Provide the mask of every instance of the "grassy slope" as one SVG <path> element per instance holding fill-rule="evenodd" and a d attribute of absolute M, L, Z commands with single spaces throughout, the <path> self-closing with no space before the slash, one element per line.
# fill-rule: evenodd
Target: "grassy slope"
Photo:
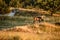
<path fill-rule="evenodd" d="M 54 24 L 51 24 L 49 23 L 60 22 L 60 17 L 52 17 L 50 16 L 49 18 L 49 16 L 45 18 L 50 20 L 45 20 L 45 22 L 50 22 L 48 23 L 41 23 L 41 25 L 36 25 L 35 23 L 35 25 L 34 27 L 34 25 L 33 23 L 32 25 L 33 18 L 31 17 L 25 17 L 21 16 L 23 17 L 19 16 L 21 17 L 15 17 L 9 18 L 3 21 L 4 20 L 0 21 L 0 28 L 3 27 L 1 28 L 5 27 L 3 28 L 13 27 L 20 26 L 21 28 L 21 25 L 25 25 L 29 24 L 30 26 L 31 28 L 32 26 L 32 28 L 36 33 L 24 32 L 20 31 L 20 32 L 15 31 L 17 32 L 13 31 L 15 30 L 11 31 L 0 31 L 0 40 L 20 40 L 18 39 L 23 40 L 60 40 L 60 27 L 59 29 L 60 25 L 59 27 L 57 25 L 55 28 Z M 35 28 L 35 27 L 36 26 L 40 26 L 37 28 Z M 38 33 L 40 31 L 41 32 L 42 30 L 42 33 Z M 30 24 L 31 22 L 31 25 Z M 42 25 L 43 24 L 45 25 Z"/>
<path fill-rule="evenodd" d="M 7 40 L 9 39 L 7 38 L 11 39 L 16 36 L 17 37 L 19 37 L 19 39 L 26 40 L 39 40 L 46 39 L 48 38 L 45 38 L 49 36 L 46 34 L 38 34 L 40 35 L 32 33 L 19 32 L 0 32 L 0 40 L 3 38 L 3 39 L 7 39 Z M 3 33 L 3 34 L 2 35 L 2 33 Z M 42 36 L 42 37 L 41 38 L 41 36 Z M 10 38 L 10 37 L 11 37 L 12 38 Z"/>
<path fill-rule="evenodd" d="M 28 32 L 26 28 L 26 32 L 27 31 L 26 33 L 24 29 L 25 29 L 25 25 L 23 28 L 24 31 L 16 31 L 18 30 L 14 31 L 15 30 L 11 31 L 0 31 L 0 40 L 10 40 L 8 39 L 13 40 L 18 40 L 16 39 L 23 40 L 60 40 L 60 27 L 56 26 L 53 24 L 48 23 L 44 22 L 45 23 L 36 24 L 32 25 L 34 24 L 30 25 L 29 25 L 26 27 L 33 30 L 31 31 L 35 31 L 37 33 Z M 18 26 L 17 26 L 15 27 L 22 28 Z M 40 30 L 40 34 L 39 32 Z M 38 27 L 37 28 L 37 26 L 38 26 Z"/>
<path fill-rule="evenodd" d="M 33 23 L 33 17 L 29 17 L 19 16 L 16 17 L 16 16 L 12 17 L 8 17 L 8 18 L 4 20 L 0 20 L 0 28 L 10 27 L 19 26 L 25 25 Z M 46 22 L 52 23 L 59 22 L 60 22 L 60 17 L 55 17 L 47 16 L 45 19 L 44 17 L 45 21 Z"/>

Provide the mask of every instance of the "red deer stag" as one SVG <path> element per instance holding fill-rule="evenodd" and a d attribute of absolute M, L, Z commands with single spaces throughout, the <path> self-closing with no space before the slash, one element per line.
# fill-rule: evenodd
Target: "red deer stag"
<path fill-rule="evenodd" d="M 42 16 L 40 17 L 34 17 L 33 20 L 34 20 L 33 23 L 37 22 L 41 23 L 39 22 L 44 21 Z"/>

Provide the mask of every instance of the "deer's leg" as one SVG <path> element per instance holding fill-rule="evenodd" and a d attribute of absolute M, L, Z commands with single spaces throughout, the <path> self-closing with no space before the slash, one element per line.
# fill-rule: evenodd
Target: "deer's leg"
<path fill-rule="evenodd" d="M 42 18 L 41 21 L 44 21 Z"/>
<path fill-rule="evenodd" d="M 35 20 L 32 22 L 35 23 Z"/>

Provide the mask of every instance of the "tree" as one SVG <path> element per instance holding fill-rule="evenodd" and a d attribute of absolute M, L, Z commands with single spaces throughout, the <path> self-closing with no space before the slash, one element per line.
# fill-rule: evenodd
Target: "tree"
<path fill-rule="evenodd" d="M 10 2 L 11 0 L 6 1 L 8 0 L 3 0 L 7 5 L 8 7 L 10 4 Z"/>
<path fill-rule="evenodd" d="M 41 0 L 40 1 L 38 0 L 37 3 L 39 3 L 38 6 L 40 3 L 40 8 L 41 8 L 45 10 L 49 10 L 51 13 L 50 12 L 51 16 L 57 11 L 60 10 L 60 1 L 58 0 L 43 0 L 45 1 Z"/>
<path fill-rule="evenodd" d="M 9 8 L 6 3 L 2 0 L 0 0 L 0 14 L 5 14 L 9 12 L 10 12 Z"/>
<path fill-rule="evenodd" d="M 41 8 L 40 9 L 48 10 L 52 13 L 49 14 L 53 15 L 56 11 L 60 10 L 60 0 L 0 0 L 0 13 L 2 13 L 2 14 L 6 12 L 8 8 L 9 11 L 9 7 L 16 7 L 29 8 L 39 8 L 37 9 Z"/>
<path fill-rule="evenodd" d="M 51 12 L 51 16 L 56 12 L 59 10 L 60 10 L 60 1 L 58 0 L 53 1 L 49 2 L 50 8 L 49 9 Z"/>

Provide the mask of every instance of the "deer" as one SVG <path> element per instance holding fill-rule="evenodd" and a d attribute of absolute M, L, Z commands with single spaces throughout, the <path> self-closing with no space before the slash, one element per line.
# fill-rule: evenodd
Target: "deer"
<path fill-rule="evenodd" d="M 39 16 L 41 17 L 34 17 L 33 20 L 34 20 L 33 23 L 37 22 L 36 21 L 40 23 L 40 22 L 44 21 L 44 20 L 43 16 Z"/>

